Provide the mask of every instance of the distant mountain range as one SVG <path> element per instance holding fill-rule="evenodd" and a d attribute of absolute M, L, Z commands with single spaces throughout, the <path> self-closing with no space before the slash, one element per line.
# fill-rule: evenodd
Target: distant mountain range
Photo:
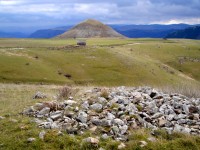
<path fill-rule="evenodd" d="M 24 33 L 18 32 L 6 32 L 0 31 L 0 38 L 25 38 L 29 35 Z"/>
<path fill-rule="evenodd" d="M 196 39 L 196 37 L 190 36 L 189 37 L 184 35 L 183 32 L 185 32 L 184 29 L 186 29 L 186 32 L 190 32 L 194 29 L 191 28 L 197 26 L 195 25 L 182 24 L 162 25 L 155 24 L 153 25 L 108 25 L 111 27 L 119 33 L 127 37 L 134 38 L 162 38 L 167 37 L 181 38 L 191 38 Z M 35 32 L 29 35 L 22 33 L 17 32 L 13 33 L 1 32 L 0 30 L 0 38 L 52 38 L 59 35 L 64 33 L 72 28 L 74 26 L 70 25 L 72 26 L 67 26 L 59 27 L 51 29 L 46 29 L 38 30 Z M 196 28 L 195 30 L 193 36 L 196 32 L 199 33 L 199 32 Z M 178 35 L 180 36 L 176 37 L 174 35 Z"/>
<path fill-rule="evenodd" d="M 191 27 L 181 30 L 175 31 L 171 33 L 170 33 L 165 37 L 168 38 L 179 38 L 194 39 L 200 39 L 200 26 L 194 26 L 196 27 Z"/>
<path fill-rule="evenodd" d="M 67 31 L 71 28 L 73 27 L 71 26 L 62 26 L 64 27 L 59 27 L 51 29 L 46 29 L 38 30 L 27 37 L 30 38 L 51 38 L 61 34 L 65 32 L 66 31 Z"/>
<path fill-rule="evenodd" d="M 166 36 L 166 35 L 170 33 L 178 30 L 188 28 L 186 27 L 191 27 L 191 25 L 183 24 L 179 24 L 163 25 L 159 25 L 156 24 L 152 25 L 111 25 L 111 27 L 115 29 L 118 32 L 128 37 L 133 38 L 162 38 Z"/>

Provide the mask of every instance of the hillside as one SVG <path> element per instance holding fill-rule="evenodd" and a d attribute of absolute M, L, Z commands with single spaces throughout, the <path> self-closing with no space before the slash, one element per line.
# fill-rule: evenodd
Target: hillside
<path fill-rule="evenodd" d="M 110 27 L 105 25 L 104 24 L 100 22 L 95 20 L 89 19 L 73 27 L 73 28 L 66 32 L 62 34 L 57 36 L 59 38 L 84 38 L 101 37 L 124 37 L 124 36 L 118 33 Z"/>
<path fill-rule="evenodd" d="M 71 28 L 73 26 L 66 26 L 64 27 L 59 27 L 51 29 L 46 29 L 38 30 L 33 33 L 28 37 L 30 38 L 51 38 L 61 34 L 65 32 Z"/>
<path fill-rule="evenodd" d="M 197 26 L 193 27 L 187 28 L 183 30 L 179 30 L 168 34 L 166 37 L 167 38 L 177 38 L 192 39 L 200 39 L 200 26 Z"/>
<path fill-rule="evenodd" d="M 199 41 L 187 40 L 172 40 L 150 39 L 116 39 L 92 38 L 87 40 L 87 47 L 75 47 L 76 40 L 72 39 L 64 40 L 56 39 L 0 39 L 0 82 L 12 82 L 16 83 L 20 82 L 27 83 L 45 83 L 74 84 L 85 85 L 89 84 L 96 85 L 106 85 L 110 86 L 121 85 L 134 85 L 136 86 L 145 84 L 146 85 L 180 85 L 184 80 L 184 83 L 191 82 L 200 82 L 200 52 L 199 54 L 200 45 Z"/>

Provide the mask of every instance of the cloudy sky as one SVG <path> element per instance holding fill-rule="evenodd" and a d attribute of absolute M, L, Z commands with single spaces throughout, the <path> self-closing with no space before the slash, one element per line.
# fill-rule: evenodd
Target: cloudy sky
<path fill-rule="evenodd" d="M 37 29 L 54 27 L 61 26 L 71 25 L 77 23 L 86 19 L 91 18 L 96 19 L 104 23 L 109 24 L 168 24 L 181 23 L 196 24 L 200 24 L 200 0 L 0 0 L 0 30 L 4 30 L 15 31 L 23 29 L 25 31 L 30 32 Z"/>

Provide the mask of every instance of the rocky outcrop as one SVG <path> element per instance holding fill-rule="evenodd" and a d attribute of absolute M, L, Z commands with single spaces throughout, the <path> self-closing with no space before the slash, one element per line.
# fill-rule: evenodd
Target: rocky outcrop
<path fill-rule="evenodd" d="M 85 92 L 79 100 L 71 98 L 70 100 L 66 100 L 62 102 L 50 102 L 38 103 L 31 107 L 23 111 L 23 114 L 35 117 L 35 121 L 38 125 L 40 127 L 48 129 L 58 129 L 61 131 L 71 134 L 81 134 L 86 130 L 102 132 L 102 138 L 105 139 L 111 137 L 114 139 L 122 141 L 126 141 L 130 130 L 141 128 L 149 128 L 152 130 L 156 130 L 160 128 L 166 130 L 169 134 L 173 132 L 181 132 L 196 135 L 200 135 L 200 98 L 189 98 L 180 94 L 165 94 L 148 87 L 133 88 L 120 87 L 107 89 L 108 97 L 105 98 L 100 96 L 102 91 L 99 87 Z"/>

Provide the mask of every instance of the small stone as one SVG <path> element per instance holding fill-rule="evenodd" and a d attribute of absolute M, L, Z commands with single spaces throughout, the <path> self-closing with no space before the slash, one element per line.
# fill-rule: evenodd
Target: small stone
<path fill-rule="evenodd" d="M 39 134 L 39 138 L 42 140 L 44 140 L 44 137 L 46 133 L 45 131 L 41 131 Z"/>
<path fill-rule="evenodd" d="M 101 121 L 101 125 L 105 127 L 109 127 L 112 126 L 112 121 L 111 120 L 103 119 Z"/>
<path fill-rule="evenodd" d="M 174 119 L 175 115 L 174 114 L 170 114 L 166 116 L 166 117 L 168 121 L 172 121 Z"/>
<path fill-rule="evenodd" d="M 85 139 L 82 140 L 85 142 L 93 144 L 98 145 L 99 141 L 99 139 L 91 137 L 89 137 Z"/>
<path fill-rule="evenodd" d="M 57 135 L 60 136 L 65 135 L 61 132 L 63 131 L 58 131 Z"/>
<path fill-rule="evenodd" d="M 103 123 L 102 122 L 99 118 L 100 117 L 98 117 L 94 116 L 96 117 L 91 117 L 91 122 L 95 125 L 99 126 Z"/>
<path fill-rule="evenodd" d="M 72 106 L 71 105 L 77 104 L 77 102 L 73 100 L 66 100 L 65 99 L 64 104 Z"/>
<path fill-rule="evenodd" d="M 191 129 L 189 128 L 184 127 L 177 124 L 176 124 L 174 128 L 174 132 L 179 132 L 188 133 L 188 135 L 191 131 Z"/>
<path fill-rule="evenodd" d="M 37 140 L 34 138 L 28 138 L 27 141 L 28 143 L 32 143 L 33 142 Z"/>
<path fill-rule="evenodd" d="M 102 104 L 96 103 L 92 105 L 89 107 L 93 110 L 98 111 L 102 110 L 103 107 Z"/>
<path fill-rule="evenodd" d="M 183 106 L 183 111 L 186 113 L 184 114 L 189 114 L 189 106 L 185 104 Z"/>
<path fill-rule="evenodd" d="M 98 97 L 98 102 L 101 104 L 106 104 L 107 102 L 107 100 L 103 97 Z"/>
<path fill-rule="evenodd" d="M 57 120 L 62 117 L 62 112 L 58 111 L 56 111 L 56 112 L 50 115 L 50 118 L 54 120 Z"/>
<path fill-rule="evenodd" d="M 140 141 L 140 147 L 144 147 L 148 144 L 147 143 L 146 141 Z"/>
<path fill-rule="evenodd" d="M 162 116 L 163 116 L 163 114 L 158 112 L 158 113 L 155 114 L 150 118 L 155 119 L 156 119 Z"/>
<path fill-rule="evenodd" d="M 33 113 L 34 113 L 34 109 L 32 105 L 31 107 L 30 107 L 26 109 L 22 112 L 24 115 L 29 115 Z"/>
<path fill-rule="evenodd" d="M 88 110 L 89 109 L 89 105 L 88 101 L 84 101 L 84 102 L 81 106 L 83 109 Z"/>
<path fill-rule="evenodd" d="M 51 127 L 51 122 L 44 122 L 43 124 L 45 129 L 50 129 Z"/>
<path fill-rule="evenodd" d="M 81 111 L 80 111 L 77 118 L 79 120 L 83 123 L 87 123 L 87 116 L 88 116 L 85 112 Z"/>
<path fill-rule="evenodd" d="M 55 122 L 54 121 L 51 125 L 51 129 L 59 129 L 59 127 L 57 123 Z"/>
<path fill-rule="evenodd" d="M 100 137 L 103 137 L 101 138 L 105 140 L 109 138 L 110 137 L 106 134 L 104 134 Z"/>
<path fill-rule="evenodd" d="M 167 122 L 167 121 L 164 116 L 159 118 L 158 119 L 158 123 L 159 127 L 164 127 Z"/>
<path fill-rule="evenodd" d="M 113 120 L 113 123 L 117 125 L 122 125 L 120 126 L 124 125 L 124 121 L 123 121 L 120 119 L 117 118 Z"/>
<path fill-rule="evenodd" d="M 2 120 L 6 118 L 2 116 L 1 117 L 0 115 L 0 120 Z"/>
<path fill-rule="evenodd" d="M 75 107 L 74 111 L 77 112 L 79 111 L 79 107 Z"/>
<path fill-rule="evenodd" d="M 126 125 L 121 126 L 119 127 L 120 131 L 120 135 L 121 133 L 122 135 L 126 133 L 128 129 L 128 126 Z"/>
<path fill-rule="evenodd" d="M 112 120 L 115 119 L 115 116 L 111 113 L 108 112 L 107 114 L 107 118 L 108 120 Z"/>
<path fill-rule="evenodd" d="M 195 120 L 199 120 L 200 116 L 199 114 L 193 114 L 194 117 L 192 118 Z"/>
<path fill-rule="evenodd" d="M 40 110 L 38 114 L 40 115 L 44 115 L 49 113 L 50 112 L 50 108 L 49 107 L 45 107 L 41 110 Z"/>
<path fill-rule="evenodd" d="M 157 139 L 153 137 L 150 137 L 146 139 L 151 142 L 156 142 L 157 140 Z"/>
<path fill-rule="evenodd" d="M 113 130 L 114 135 L 118 135 L 120 130 L 119 129 L 117 126 L 113 126 L 112 128 L 112 132 Z"/>
<path fill-rule="evenodd" d="M 127 146 L 123 143 L 120 143 L 120 145 L 118 145 L 118 149 L 120 150 L 125 148 Z"/>
<path fill-rule="evenodd" d="M 95 126 L 89 129 L 91 132 L 95 132 L 97 128 L 97 126 Z"/>

